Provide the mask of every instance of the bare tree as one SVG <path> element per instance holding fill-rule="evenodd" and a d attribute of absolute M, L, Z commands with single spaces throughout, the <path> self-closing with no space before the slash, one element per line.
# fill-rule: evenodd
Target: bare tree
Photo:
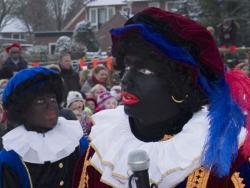
<path fill-rule="evenodd" d="M 29 32 L 30 30 L 31 32 L 31 27 L 33 31 L 37 31 L 54 30 L 55 28 L 52 23 L 53 23 L 53 21 L 50 16 L 49 14 L 49 10 L 47 4 L 47 0 L 19 0 L 19 4 L 18 8 L 15 13 L 17 17 L 21 19 L 25 24 Z"/>
<path fill-rule="evenodd" d="M 12 14 L 15 9 L 18 2 L 18 0 L 0 0 L 0 30 L 5 26 L 12 17 Z"/>
<path fill-rule="evenodd" d="M 62 30 L 63 24 L 70 7 L 72 3 L 72 1 L 70 0 L 48 0 L 48 4 L 50 11 L 52 14 L 56 22 L 56 26 L 57 30 Z"/>

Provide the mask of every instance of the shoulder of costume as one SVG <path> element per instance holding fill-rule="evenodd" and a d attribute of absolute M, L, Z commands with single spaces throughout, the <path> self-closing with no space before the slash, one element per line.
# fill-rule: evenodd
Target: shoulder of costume
<path fill-rule="evenodd" d="M 92 116 L 94 123 L 94 125 L 105 123 L 117 122 L 118 121 L 123 119 L 123 118 L 127 119 L 127 116 L 124 111 L 124 106 L 118 106 L 117 108 L 113 109 L 103 110 L 97 113 Z"/>
<path fill-rule="evenodd" d="M 4 165 L 7 165 L 14 173 L 18 175 L 18 179 L 20 188 L 30 188 L 30 185 L 29 176 L 23 162 L 17 153 L 12 150 L 8 151 L 7 151 L 3 149 L 3 150 L 0 151 L 0 185 L 4 184 L 3 183 L 3 173 Z"/>

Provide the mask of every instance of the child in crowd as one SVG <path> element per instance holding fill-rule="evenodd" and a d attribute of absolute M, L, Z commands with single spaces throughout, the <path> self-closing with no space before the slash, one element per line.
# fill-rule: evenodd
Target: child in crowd
<path fill-rule="evenodd" d="M 94 98 L 96 100 L 97 100 L 97 96 L 104 92 L 108 91 L 107 90 L 104 86 L 100 84 L 96 84 L 95 86 L 91 88 L 90 92 L 90 96 Z"/>
<path fill-rule="evenodd" d="M 98 94 L 97 101 L 97 105 L 96 112 L 98 112 L 102 110 L 109 109 L 115 109 L 117 107 L 118 103 L 115 97 L 114 97 L 108 92 L 104 92 L 99 95 Z"/>
<path fill-rule="evenodd" d="M 84 111 L 86 102 L 87 101 L 83 98 L 81 93 L 77 91 L 71 91 L 68 93 L 67 100 L 67 108 L 71 110 L 76 116 L 77 118 L 80 122 L 83 129 L 85 135 L 88 135 L 90 131 L 93 124 L 90 115 L 90 113 L 86 113 L 88 112 Z"/>
<path fill-rule="evenodd" d="M 86 97 L 86 108 L 88 108 L 89 109 L 91 114 L 94 114 L 95 112 L 95 108 L 96 110 L 97 105 L 96 101 L 93 97 L 89 96 L 90 97 Z"/>
<path fill-rule="evenodd" d="M 119 105 L 121 102 L 121 86 L 119 85 L 115 85 L 111 88 L 110 93 L 111 95 L 116 98 L 116 99 Z"/>

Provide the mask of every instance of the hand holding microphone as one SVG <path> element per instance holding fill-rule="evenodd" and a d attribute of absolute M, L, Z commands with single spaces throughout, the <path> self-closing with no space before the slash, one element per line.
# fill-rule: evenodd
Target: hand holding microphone
<path fill-rule="evenodd" d="M 136 185 L 136 187 L 139 188 L 157 188 L 157 185 L 153 184 L 150 186 L 148 171 L 149 165 L 149 158 L 146 152 L 142 150 L 136 150 L 131 152 L 130 151 L 128 158 L 128 163 L 129 167 L 133 173 L 134 174 L 130 176 L 129 181 L 129 187 L 132 188 L 132 181 L 134 178 Z"/>

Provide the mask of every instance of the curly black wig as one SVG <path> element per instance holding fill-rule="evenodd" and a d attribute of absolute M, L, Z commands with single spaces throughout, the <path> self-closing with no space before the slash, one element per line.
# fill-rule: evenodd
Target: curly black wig
<path fill-rule="evenodd" d="M 46 74 L 43 72 L 38 72 L 32 77 L 28 79 L 27 79 L 14 87 L 10 87 L 12 79 L 11 81 L 10 79 L 9 87 L 7 84 L 6 89 L 11 88 L 11 90 L 10 94 L 5 96 L 4 100 L 3 101 L 4 108 L 7 109 L 7 114 L 8 120 L 16 124 L 23 124 L 24 120 L 23 116 L 26 109 L 30 106 L 32 102 L 35 98 L 44 94 L 46 94 L 51 93 L 56 95 L 57 103 L 59 104 L 62 102 L 63 98 L 63 83 L 62 79 L 58 73 L 49 70 Z M 46 68 L 42 68 L 43 71 Z"/>

